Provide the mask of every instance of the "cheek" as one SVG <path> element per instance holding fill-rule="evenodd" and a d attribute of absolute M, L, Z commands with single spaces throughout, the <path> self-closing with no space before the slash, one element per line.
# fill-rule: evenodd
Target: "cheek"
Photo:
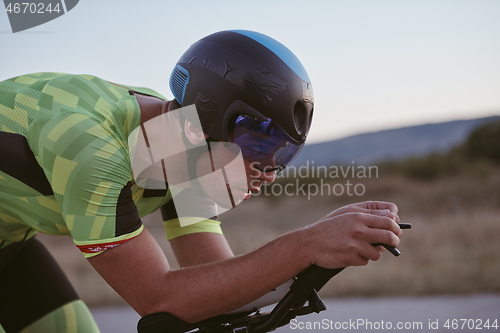
<path fill-rule="evenodd" d="M 257 178 L 259 178 L 261 171 L 260 171 L 253 166 L 253 164 L 245 160 L 244 161 L 245 169 L 247 177 L 250 180 Z"/>
<path fill-rule="evenodd" d="M 247 181 L 250 188 L 258 188 L 262 185 L 262 181 L 261 176 L 262 178 L 262 172 L 254 167 L 253 168 L 252 164 L 245 161 L 245 167 L 247 174 Z"/>

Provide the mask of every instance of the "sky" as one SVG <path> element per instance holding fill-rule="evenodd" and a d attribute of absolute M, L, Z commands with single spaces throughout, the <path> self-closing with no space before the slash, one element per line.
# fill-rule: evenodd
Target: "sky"
<path fill-rule="evenodd" d="M 80 0 L 77 6 L 61 17 L 23 32 L 12 33 L 5 10 L 0 12 L 0 80 L 28 73 L 48 71 L 95 75 L 112 82 L 151 88 L 170 98 L 168 78 L 179 57 L 192 43 L 209 34 L 220 30 L 241 29 L 258 31 L 279 40 L 296 54 L 308 72 L 314 88 L 315 113 L 308 143 L 320 142 L 360 133 L 420 124 L 481 117 L 500 114 L 500 1 L 496 0 L 322 0 L 184 1 L 152 0 L 137 1 L 121 0 Z"/>

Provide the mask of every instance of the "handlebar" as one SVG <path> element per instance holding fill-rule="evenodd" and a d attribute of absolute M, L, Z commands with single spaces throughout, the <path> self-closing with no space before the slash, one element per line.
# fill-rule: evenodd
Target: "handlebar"
<path fill-rule="evenodd" d="M 318 313 L 327 309 L 317 293 L 331 278 L 341 272 L 345 268 L 332 269 L 328 269 L 313 265 L 298 274 L 289 291 L 273 309 L 270 313 L 266 313 L 262 314 L 258 312 L 242 313 L 219 316 L 193 324 L 189 324 L 170 314 L 166 313 L 154 313 L 141 318 L 138 324 L 138 333 L 182 333 L 190 331 L 201 333 L 263 333 L 271 331 L 290 322 L 294 318 L 299 315 L 304 315 L 314 312 Z"/>
<path fill-rule="evenodd" d="M 140 319 L 137 328 L 139 333 L 183 333 L 187 332 L 196 333 L 265 333 L 287 324 L 297 316 L 309 314 L 314 312 L 318 313 L 327 309 L 317 293 L 328 281 L 345 268 L 328 269 L 313 265 L 297 275 L 288 292 L 274 308 L 270 313 L 262 313 L 254 311 L 243 313 L 230 314 L 222 315 L 193 324 L 189 324 L 168 313 L 161 312 L 148 315 Z M 385 245 L 396 257 L 400 254 L 399 250 Z M 402 229 L 411 229 L 411 224 L 399 224 Z"/>
<path fill-rule="evenodd" d="M 325 305 L 319 297 L 317 293 L 331 278 L 341 272 L 345 268 L 332 269 L 328 269 L 313 265 L 299 274 L 296 281 L 291 285 L 290 290 L 274 308 L 265 320 L 256 324 L 251 324 L 248 329 L 248 333 L 263 333 L 271 331 L 278 327 L 286 324 L 298 315 L 293 309 L 300 309 L 307 301 L 309 309 L 301 309 L 303 314 L 305 312 L 309 313 L 314 312 L 318 313 L 326 309 Z"/>

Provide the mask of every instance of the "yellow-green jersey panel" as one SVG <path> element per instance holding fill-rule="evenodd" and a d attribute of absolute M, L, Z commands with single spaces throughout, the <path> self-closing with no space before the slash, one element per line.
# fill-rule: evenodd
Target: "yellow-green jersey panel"
<path fill-rule="evenodd" d="M 0 83 L 0 248 L 32 237 L 37 231 L 54 235 L 71 234 L 76 244 L 87 258 L 116 246 L 138 235 L 143 229 L 140 218 L 162 207 L 165 218 L 165 226 L 169 239 L 196 232 L 208 232 L 222 234 L 219 221 L 207 220 L 188 228 L 180 227 L 170 193 L 166 191 L 142 189 L 134 183 L 128 146 L 128 137 L 133 130 L 140 125 L 140 109 L 132 90 L 164 99 L 161 95 L 149 89 L 117 85 L 90 75 L 74 75 L 59 73 L 40 73 L 16 77 Z"/>
<path fill-rule="evenodd" d="M 0 244 L 6 245 L 11 242 L 30 237 L 37 231 L 55 235 L 71 234 L 76 244 L 87 257 L 94 255 L 134 237 L 142 231 L 141 215 L 133 199 L 141 202 L 144 191 L 133 184 L 133 176 L 127 144 L 130 132 L 140 125 L 140 110 L 136 100 L 127 89 L 89 75 L 72 75 L 56 73 L 41 73 L 17 77 L 0 83 L 0 152 L 3 160 L 0 164 Z M 169 200 L 168 195 L 159 198 L 147 199 L 140 206 L 149 212 L 156 209 Z"/>
<path fill-rule="evenodd" d="M 20 240 L 33 230 L 55 235 L 71 234 L 77 246 L 88 256 L 99 253 L 103 250 L 117 245 L 139 234 L 142 229 L 142 224 L 132 198 L 132 173 L 127 145 L 128 134 L 140 124 L 140 109 L 135 99 L 127 90 L 90 75 L 71 75 L 55 73 L 42 73 L 17 77 L 0 83 L 0 121 L 2 133 L 2 152 L 12 163 L 3 162 L 0 184 L 0 195 L 2 199 L 0 205 L 0 238 L 11 242 Z M 30 150 L 40 168 L 36 169 L 36 163 L 23 160 L 23 156 L 28 156 Z M 18 171 L 13 164 L 18 164 Z"/>

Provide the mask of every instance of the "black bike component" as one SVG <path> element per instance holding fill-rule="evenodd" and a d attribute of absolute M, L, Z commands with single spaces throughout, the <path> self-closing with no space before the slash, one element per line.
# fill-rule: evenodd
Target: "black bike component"
<path fill-rule="evenodd" d="M 398 256 L 402 253 L 396 248 L 395 247 L 380 243 L 374 243 L 373 246 L 383 246 L 385 248 L 391 253 L 395 256 Z"/>
<path fill-rule="evenodd" d="M 374 243 L 373 246 L 382 246 L 395 256 L 398 256 L 402 253 L 396 248 L 385 244 L 379 243 Z M 399 227 L 402 229 L 411 229 L 412 225 L 413 224 L 407 223 L 398 223 Z"/>
<path fill-rule="evenodd" d="M 317 293 L 315 289 L 307 296 L 307 301 L 312 310 L 317 313 L 326 310 L 326 306 Z"/>
<path fill-rule="evenodd" d="M 328 269 L 313 265 L 298 274 L 294 283 L 290 286 L 290 290 L 274 308 L 270 313 L 251 312 L 222 315 L 193 324 L 189 324 L 168 313 L 156 313 L 145 316 L 138 322 L 138 333 L 183 333 L 187 332 L 198 333 L 265 333 L 287 324 L 297 316 L 309 314 L 313 312 L 319 313 L 327 308 L 317 293 L 332 277 L 341 272 L 345 268 Z M 401 229 L 410 229 L 412 224 L 400 223 Z M 400 254 L 399 250 L 383 244 L 379 244 L 396 250 Z"/>
<path fill-rule="evenodd" d="M 155 313 L 142 317 L 138 323 L 137 327 L 138 333 L 184 333 L 197 327 L 187 323 L 170 314 L 161 312 L 163 313 Z"/>
<path fill-rule="evenodd" d="M 332 269 L 328 269 L 313 265 L 299 274 L 296 281 L 290 286 L 290 290 L 282 299 L 271 312 L 268 318 L 262 323 L 251 325 L 248 330 L 249 333 L 262 333 L 271 331 L 278 327 L 290 310 L 303 305 L 307 300 L 308 295 L 313 291 L 317 291 L 323 287 L 332 277 L 341 272 L 345 268 Z M 294 315 L 290 320 L 294 318 Z"/>
<path fill-rule="evenodd" d="M 183 333 L 188 331 L 210 333 L 242 332 L 249 333 L 267 332 L 273 330 L 278 327 L 288 324 L 296 316 L 308 314 L 313 312 L 317 313 L 326 309 L 325 305 L 319 297 L 317 293 L 331 278 L 344 269 L 326 269 L 313 265 L 297 275 L 296 281 L 290 286 L 290 290 L 274 308 L 271 312 L 263 314 L 252 312 L 234 314 L 217 316 L 194 324 L 189 324 L 170 314 L 166 313 L 156 313 L 145 316 L 139 322 L 137 327 L 139 333 Z M 307 302 L 307 306 L 303 305 Z"/>

